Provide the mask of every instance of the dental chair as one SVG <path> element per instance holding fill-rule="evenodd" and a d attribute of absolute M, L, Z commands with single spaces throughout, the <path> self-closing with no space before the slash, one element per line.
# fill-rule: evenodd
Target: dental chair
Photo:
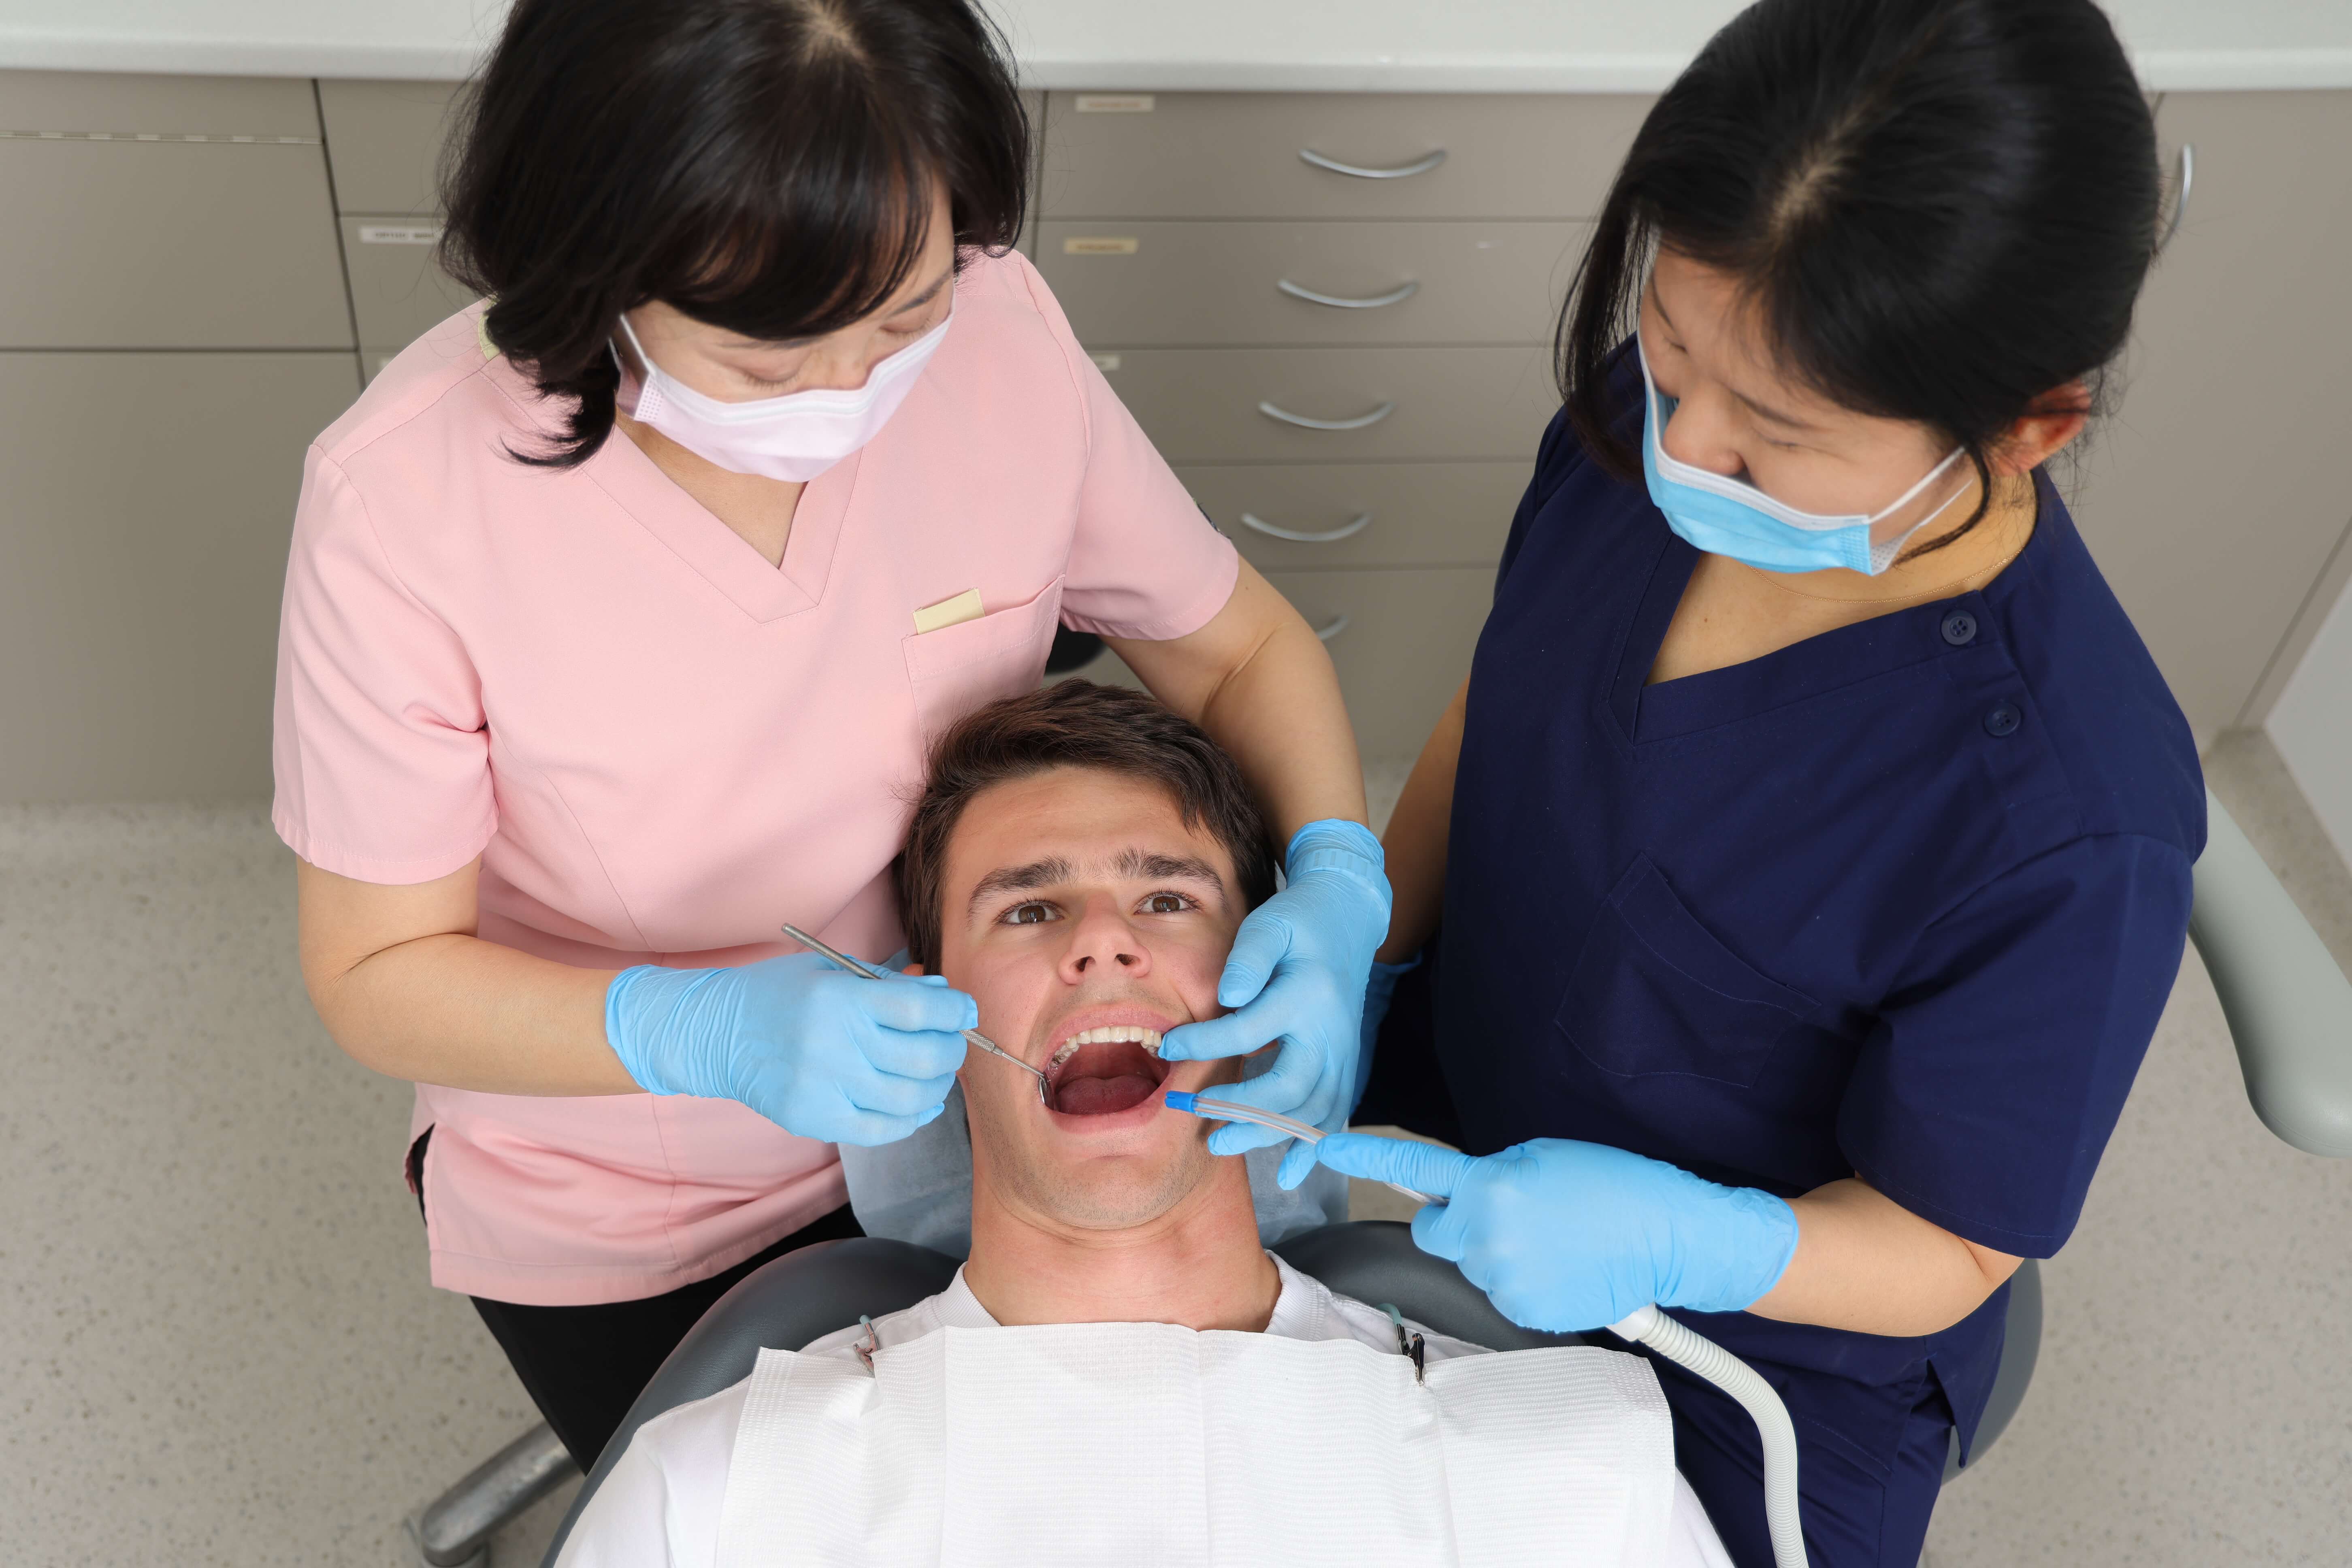
<path fill-rule="evenodd" d="M 2352 984 L 2230 815 L 2208 792 L 2209 842 L 2197 865 L 2189 932 L 2216 987 L 2255 1114 L 2283 1142 L 2315 1156 L 2352 1158 Z M 946 1287 L 956 1261 L 909 1244 L 863 1238 L 814 1245 L 775 1260 L 724 1296 L 662 1364 L 583 1485 L 545 1558 L 551 1568 L 575 1519 L 640 1424 L 663 1411 L 717 1392 L 750 1374 L 761 1346 L 798 1348 L 851 1322 L 901 1309 Z M 1402 1314 L 1441 1332 L 1498 1350 L 1580 1342 L 1580 1337 L 1541 1335 L 1511 1324 L 1451 1265 L 1418 1251 L 1402 1224 L 1358 1221 L 1309 1232 L 1275 1248 L 1294 1267 L 1360 1300 L 1395 1305 Z M 409 1522 L 428 1568 L 487 1568 L 489 1536 L 576 1471 L 562 1445 L 543 1423 L 491 1458 Z M 2043 1308 L 2038 1265 L 2029 1258 L 2011 1279 L 2002 1362 L 1969 1460 L 1988 1451 L 2020 1408 L 2038 1356 Z M 1945 1468 L 1948 1483 L 1960 1472 L 1957 1439 Z M 1605 1334 L 1592 1342 L 1622 1348 Z"/>

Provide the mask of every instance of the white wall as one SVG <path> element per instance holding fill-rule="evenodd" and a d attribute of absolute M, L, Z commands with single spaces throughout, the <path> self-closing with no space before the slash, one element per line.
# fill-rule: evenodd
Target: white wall
<path fill-rule="evenodd" d="M 2347 585 L 2328 615 L 2266 721 L 2265 727 L 2341 855 L 2352 863 L 2352 585 Z"/>

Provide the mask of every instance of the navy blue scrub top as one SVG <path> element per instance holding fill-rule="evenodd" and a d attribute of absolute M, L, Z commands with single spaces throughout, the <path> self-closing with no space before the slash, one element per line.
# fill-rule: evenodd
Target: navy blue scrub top
<path fill-rule="evenodd" d="M 2047 1258 L 2065 1241 L 2177 973 L 2205 828 L 2201 773 L 2188 725 L 2046 478 L 2037 473 L 2038 521 L 2024 552 L 1985 589 L 1840 628 L 1738 666 L 1644 686 L 1698 552 L 1672 533 L 1643 487 L 1603 471 L 1556 418 L 1513 526 L 1473 668 L 1452 816 L 1442 953 L 1434 978 L 1435 1048 L 1471 1152 L 1547 1136 L 1604 1142 L 1789 1198 L 1851 1174 L 1958 1236 L 2005 1253 Z M 1739 1355 L 1883 1385 L 1934 1373 L 1969 1441 L 1999 1359 L 2005 1289 L 1958 1326 L 1922 1339 L 1880 1337 L 1738 1314 L 1675 1314 Z"/>

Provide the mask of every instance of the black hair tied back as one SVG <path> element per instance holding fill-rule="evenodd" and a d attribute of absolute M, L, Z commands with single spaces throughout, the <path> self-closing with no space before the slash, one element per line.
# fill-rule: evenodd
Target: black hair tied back
<path fill-rule="evenodd" d="M 1649 113 L 1606 200 L 1558 329 L 1558 369 L 1569 416 L 1586 449 L 1622 479 L 1640 474 L 1610 379 L 1610 356 L 1632 329 L 1650 258 L 1660 245 L 1740 280 L 1788 371 L 1840 406 L 1937 429 L 1968 452 L 1991 496 L 1988 450 L 2014 422 L 2078 380 L 2092 387 L 2124 344 L 2154 247 L 2161 185 L 2151 112 L 2105 15 L 2090 0 L 1760 0 L 1720 30 Z"/>
<path fill-rule="evenodd" d="M 443 180 L 447 220 L 439 257 L 449 274 L 492 300 L 485 325 L 491 340 L 548 395 L 576 405 L 551 450 L 521 460 L 570 468 L 593 455 L 612 431 L 620 374 L 607 346 L 621 312 L 657 299 L 709 323 L 767 342 L 822 335 L 872 313 L 903 284 L 921 254 L 934 180 L 946 186 L 958 247 L 1004 250 L 1016 240 L 1023 220 L 1031 135 L 1002 37 L 970 0 L 520 0 L 462 112 Z"/>

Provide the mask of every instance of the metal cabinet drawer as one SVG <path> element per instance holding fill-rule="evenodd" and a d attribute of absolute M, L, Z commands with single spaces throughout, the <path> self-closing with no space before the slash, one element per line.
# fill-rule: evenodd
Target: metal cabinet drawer
<path fill-rule="evenodd" d="M 1576 218 L 1593 216 L 1652 100 L 1641 96 L 1197 93 L 1093 94 L 1056 91 L 1048 95 L 1041 210 L 1048 217 L 1433 218 Z"/>
<path fill-rule="evenodd" d="M 438 210 L 437 165 L 460 85 L 448 82 L 324 80 L 319 82 L 319 99 L 339 206 L 343 213 L 426 216 Z"/>
<path fill-rule="evenodd" d="M 1202 467 L 1178 469 L 1178 477 L 1215 523 L 1263 571 L 1370 566 L 1476 564 L 1492 571 L 1530 473 L 1531 453 L 1516 461 Z"/>
<path fill-rule="evenodd" d="M 271 685 L 289 536 L 306 447 L 359 391 L 350 353 L 0 353 L 0 732 L 21 743 L 0 744 L 0 800 L 206 799 L 266 795 L 270 785 Z"/>
<path fill-rule="evenodd" d="M 370 353 L 398 350 L 477 298 L 449 279 L 434 263 L 433 239 L 438 237 L 440 226 L 429 220 L 377 216 L 349 216 L 341 219 L 345 256 L 362 349 Z"/>
<path fill-rule="evenodd" d="M 1492 568 L 1461 568 L 1269 573 L 1269 580 L 1324 637 L 1334 661 L 1360 750 L 1369 760 L 1415 756 L 1465 675 L 1492 598 Z"/>
<path fill-rule="evenodd" d="M 0 348 L 350 348 L 353 346 L 316 121 L 306 83 L 97 76 L 0 72 L 0 179 L 9 215 L 0 228 Z"/>
<path fill-rule="evenodd" d="M 1082 341 L 1094 344 L 1527 343 L 1547 341 L 1589 228 L 1580 223 L 1446 223 L 1092 222 L 1057 219 L 1042 224 L 1039 266 Z"/>
<path fill-rule="evenodd" d="M 1472 458 L 1531 460 L 1539 436 L 1559 405 L 1548 349 L 1534 347 L 1151 349 L 1097 354 L 1111 384 L 1168 460 L 1181 464 Z M 1309 428 L 1294 422 L 1305 418 L 1340 428 Z"/>

